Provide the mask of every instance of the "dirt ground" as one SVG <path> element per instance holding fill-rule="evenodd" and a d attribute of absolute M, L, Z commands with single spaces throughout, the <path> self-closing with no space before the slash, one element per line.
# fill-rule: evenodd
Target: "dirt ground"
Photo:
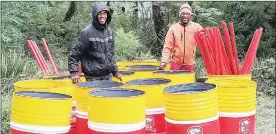
<path fill-rule="evenodd" d="M 270 97 L 263 96 L 259 96 L 258 98 L 257 96 L 257 103 L 256 120 L 256 134 L 275 134 L 275 96 L 274 98 Z"/>

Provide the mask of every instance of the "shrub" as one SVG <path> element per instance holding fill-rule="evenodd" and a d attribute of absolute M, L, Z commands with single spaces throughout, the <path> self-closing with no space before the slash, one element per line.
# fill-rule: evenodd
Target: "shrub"
<path fill-rule="evenodd" d="M 254 65 L 252 76 L 254 80 L 258 83 L 258 87 L 257 89 L 259 94 L 265 94 L 273 96 L 275 95 L 275 80 L 276 82 L 275 73 L 275 60 L 274 58 L 270 58 L 266 59 L 264 58 L 260 58 L 262 59 L 257 60 Z"/>
<path fill-rule="evenodd" d="M 117 61 L 128 60 L 143 59 L 152 58 L 151 54 L 147 51 L 146 47 L 141 44 L 138 39 L 139 38 L 134 35 L 134 32 L 130 31 L 127 33 L 125 33 L 123 28 L 120 28 L 115 31 L 115 57 Z"/>

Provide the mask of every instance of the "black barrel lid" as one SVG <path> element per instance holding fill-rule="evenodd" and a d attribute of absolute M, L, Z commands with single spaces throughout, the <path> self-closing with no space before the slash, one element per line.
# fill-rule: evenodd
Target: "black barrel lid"
<path fill-rule="evenodd" d="M 163 70 L 160 70 L 152 72 L 155 74 L 190 74 L 194 72 L 191 71 L 177 70 L 167 70 L 169 71 Z"/>
<path fill-rule="evenodd" d="M 158 68 L 160 66 L 152 65 L 129 65 L 125 67 L 132 68 Z"/>
<path fill-rule="evenodd" d="M 135 73 L 132 71 L 117 71 L 124 76 L 129 75 L 133 75 Z"/>
<path fill-rule="evenodd" d="M 18 91 L 14 93 L 17 95 L 29 97 L 39 98 L 46 99 L 66 99 L 71 98 L 73 97 L 68 95 L 57 93 L 50 92 L 46 92 L 30 91 Z"/>
<path fill-rule="evenodd" d="M 104 97 L 132 97 L 144 95 L 146 93 L 143 91 L 133 89 L 125 88 L 114 88 L 112 89 L 96 89 L 89 92 L 89 94 L 93 96 Z"/>
<path fill-rule="evenodd" d="M 86 88 L 103 88 L 118 87 L 124 85 L 123 83 L 113 81 L 105 80 L 99 80 L 95 81 L 89 81 L 75 84 L 77 85 L 75 86 Z"/>
<path fill-rule="evenodd" d="M 148 78 L 144 79 L 137 79 L 131 80 L 126 82 L 126 84 L 131 85 L 153 85 L 166 84 L 171 82 L 171 81 L 170 79 L 158 78 Z"/>
<path fill-rule="evenodd" d="M 144 72 L 155 71 L 159 69 L 159 66 L 151 65 L 130 65 L 125 67 L 132 71 L 136 72 L 140 72 L 143 71 Z"/>
<path fill-rule="evenodd" d="M 185 94 L 186 93 L 195 93 L 202 92 L 214 89 L 216 88 L 216 85 L 215 84 L 203 83 L 189 83 L 187 84 L 183 84 L 170 86 L 163 89 L 165 90 L 162 90 L 166 93 Z"/>

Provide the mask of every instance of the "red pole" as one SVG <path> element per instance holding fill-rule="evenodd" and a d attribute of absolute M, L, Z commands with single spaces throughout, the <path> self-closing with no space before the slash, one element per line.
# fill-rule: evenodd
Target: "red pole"
<path fill-rule="evenodd" d="M 250 56 L 249 62 L 246 73 L 249 74 L 251 73 L 254 63 L 256 56 L 257 51 L 260 40 L 262 34 L 263 28 L 259 28 L 261 29 L 258 29 L 258 32 L 256 40 L 253 45 L 252 52 Z"/>
<path fill-rule="evenodd" d="M 223 30 L 226 47 L 230 62 L 230 66 L 233 72 L 233 74 L 237 74 L 237 70 L 235 64 L 234 58 L 233 57 L 233 53 L 230 40 L 230 36 L 228 30 L 228 29 L 225 22 L 223 20 L 221 23 Z"/>
<path fill-rule="evenodd" d="M 199 32 L 198 32 L 194 34 L 195 39 L 198 45 L 199 50 L 202 57 L 202 59 L 204 63 L 206 70 L 208 74 L 212 74 L 209 63 L 208 62 L 206 59 L 206 55 L 204 51 L 202 46 L 202 42 L 201 37 Z"/>
<path fill-rule="evenodd" d="M 239 61 L 237 52 L 236 41 L 235 36 L 234 27 L 232 22 L 230 22 L 229 27 L 230 27 L 230 31 L 232 42 L 233 50 L 234 54 L 234 58 L 236 65 L 237 74 L 240 74 L 239 69 Z"/>
<path fill-rule="evenodd" d="M 38 56 L 41 60 L 42 65 L 45 69 L 47 75 L 51 74 L 50 73 L 45 60 L 38 47 L 34 41 L 32 41 L 33 43 L 33 45 L 35 49 L 38 54 Z"/>
<path fill-rule="evenodd" d="M 26 40 L 26 42 L 28 46 L 28 47 L 33 55 L 39 67 L 44 74 L 45 76 L 46 74 L 46 73 L 39 58 L 38 57 L 38 56 L 35 50 L 34 49 L 34 48 L 31 41 L 30 40 Z"/>
<path fill-rule="evenodd" d="M 221 74 L 222 70 L 220 66 L 222 64 L 219 62 L 220 56 L 219 57 L 218 42 L 218 35 L 217 37 L 218 34 L 215 30 L 215 28 L 212 29 L 213 33 L 214 45 L 213 44 L 214 48 L 214 54 L 215 52 L 214 56 L 215 54 L 214 58 L 215 56 L 215 61 L 217 73 L 219 76 Z"/>
<path fill-rule="evenodd" d="M 203 49 L 206 55 L 207 62 L 209 63 L 211 71 L 212 74 L 216 74 L 216 70 L 214 68 L 214 63 L 213 63 L 210 55 L 207 55 L 208 51 L 210 52 L 210 50 L 208 50 L 208 47 L 204 36 L 205 36 L 204 34 L 202 39 L 203 45 Z"/>
<path fill-rule="evenodd" d="M 243 62 L 242 67 L 240 72 L 243 74 L 246 74 L 246 72 L 249 62 L 249 58 L 251 57 L 249 57 L 251 54 L 252 48 L 257 36 L 258 32 L 258 31 L 257 29 L 254 33 L 253 37 L 250 44 L 247 52 Z"/>
<path fill-rule="evenodd" d="M 44 38 L 42 38 L 42 42 L 43 46 L 46 51 L 48 58 L 49 59 L 52 66 L 52 68 L 55 73 L 55 74 L 59 74 L 59 73 L 54 62 L 52 58 L 52 56 L 49 50 L 46 42 Z"/>
<path fill-rule="evenodd" d="M 225 67 L 226 73 L 228 74 L 232 74 L 232 71 L 230 67 L 229 60 L 227 56 L 226 52 L 222 38 L 221 34 L 219 29 L 216 31 L 218 31 L 219 41 L 219 45 L 221 52 L 220 52 L 222 55 L 221 59 L 222 57 L 223 59 L 223 63 Z"/>

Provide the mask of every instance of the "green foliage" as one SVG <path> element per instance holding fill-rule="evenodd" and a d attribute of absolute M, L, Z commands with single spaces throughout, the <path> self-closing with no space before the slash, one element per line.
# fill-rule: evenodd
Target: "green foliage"
<path fill-rule="evenodd" d="M 223 12 L 221 11 L 216 7 L 207 7 L 210 6 L 206 3 L 202 2 L 194 2 L 192 7 L 195 13 L 194 14 L 194 19 L 195 21 L 200 23 L 203 27 L 210 27 L 219 25 L 219 21 L 217 20 L 220 20 L 222 15 L 223 15 Z"/>
<path fill-rule="evenodd" d="M 150 54 L 148 53 L 146 48 L 142 45 L 139 42 L 138 37 L 136 37 L 132 31 L 125 33 L 124 29 L 122 28 L 116 30 L 115 43 L 115 51 L 116 60 L 118 61 L 127 60 L 144 59 L 147 57 L 150 58 L 152 58 Z"/>
<path fill-rule="evenodd" d="M 258 84 L 258 89 L 259 93 L 264 93 L 273 96 L 275 95 L 275 89 L 276 83 L 275 85 L 276 79 L 275 74 L 276 76 L 275 65 L 275 60 L 274 58 L 270 58 L 264 59 L 263 58 L 256 61 L 253 70 L 253 75 L 252 73 L 253 78 Z"/>
<path fill-rule="evenodd" d="M 196 58 L 195 65 L 194 70 L 195 68 L 195 76 L 196 78 L 205 77 L 207 76 L 206 70 L 203 62 L 201 58 Z"/>
<path fill-rule="evenodd" d="M 1 53 L 1 77 L 3 78 L 18 79 L 28 77 L 34 77 L 40 75 L 40 71 L 36 64 L 35 60 L 24 56 L 25 55 L 17 51 L 11 51 L 9 52 L 5 52 Z"/>
<path fill-rule="evenodd" d="M 258 56 L 269 55 L 274 55 L 275 53 L 274 49 L 270 49 L 276 47 L 275 40 L 275 32 L 276 28 L 275 25 L 276 21 L 275 16 L 275 3 L 273 2 L 253 2 L 249 1 L 247 2 L 222 2 L 219 7 L 224 13 L 223 18 L 224 20 L 228 22 L 232 21 L 234 25 L 236 34 L 236 40 L 239 52 L 244 55 L 248 48 L 252 39 L 254 33 L 256 29 L 262 27 L 264 28 L 263 32 L 258 51 Z"/>
<path fill-rule="evenodd" d="M 135 7 L 135 3 L 133 2 L 110 2 L 111 6 L 112 9 L 114 10 L 112 16 L 111 27 L 115 29 L 120 29 L 121 27 L 127 32 L 131 31 L 135 31 L 137 26 L 138 25 L 132 25 L 134 24 L 133 21 L 134 21 L 136 16 L 135 17 L 134 11 Z M 122 10 L 123 6 L 124 8 L 124 13 Z"/>
<path fill-rule="evenodd" d="M 10 121 L 11 105 L 11 95 L 4 95 L 2 96 L 1 105 L 2 103 L 1 107 L 2 111 L 1 112 L 1 134 L 8 134 L 9 132 Z"/>

